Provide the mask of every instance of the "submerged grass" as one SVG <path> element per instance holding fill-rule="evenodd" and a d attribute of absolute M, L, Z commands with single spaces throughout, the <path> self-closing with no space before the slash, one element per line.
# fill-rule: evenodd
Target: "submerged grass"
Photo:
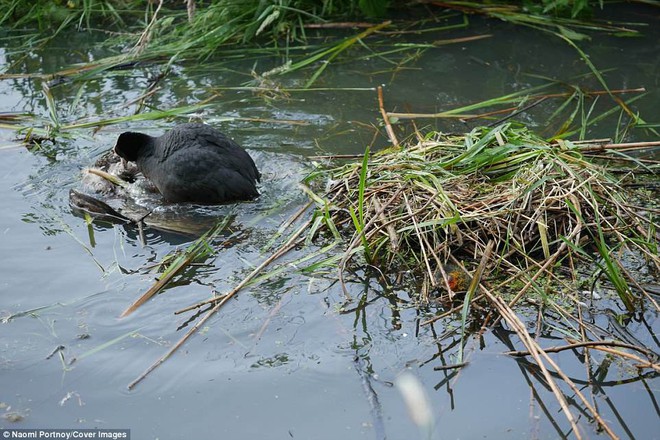
<path fill-rule="evenodd" d="M 618 115 L 615 142 L 619 142 L 631 129 L 636 127 L 648 130 L 649 134 L 658 136 L 657 131 L 646 123 L 637 115 L 631 116 L 628 110 L 630 105 L 647 95 L 647 90 L 643 87 L 623 89 L 591 90 L 572 83 L 568 84 L 547 78 L 539 78 L 545 81 L 543 84 L 474 103 L 434 113 L 398 112 L 384 112 L 391 123 L 401 123 L 407 120 L 430 119 L 452 119 L 464 121 L 471 121 L 479 119 L 494 120 L 490 125 L 497 125 L 522 113 L 531 113 L 535 107 L 559 100 L 550 116 L 545 117 L 545 129 L 550 139 L 559 139 L 577 136 L 578 140 L 585 140 L 588 128 L 608 118 Z M 615 96 L 617 103 L 609 108 L 595 112 L 597 103 L 601 107 L 599 98 L 605 95 Z M 593 74 L 579 76 L 571 79 L 575 81 L 585 80 Z M 621 96 L 636 95 L 624 100 Z"/>
<path fill-rule="evenodd" d="M 150 288 L 123 311 L 120 317 L 126 317 L 132 313 L 143 304 L 166 287 L 172 281 L 175 276 L 195 262 L 205 261 L 211 255 L 215 252 L 212 243 L 229 225 L 232 219 L 231 217 L 226 217 L 221 220 L 213 227 L 190 245 L 182 252 L 177 254 L 167 261 L 161 275 L 158 279 Z"/>

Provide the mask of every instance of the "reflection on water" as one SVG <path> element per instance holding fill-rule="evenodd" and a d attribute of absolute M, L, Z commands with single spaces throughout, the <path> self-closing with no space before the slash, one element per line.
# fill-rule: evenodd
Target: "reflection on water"
<path fill-rule="evenodd" d="M 277 235 L 281 224 L 308 201 L 298 183 L 314 166 L 307 157 L 320 154 L 362 154 L 366 145 L 385 146 L 374 87 L 384 83 L 388 110 L 433 113 L 542 84 L 548 76 L 566 82 L 588 72 L 571 49 L 552 38 L 505 24 L 475 20 L 467 32 L 493 34 L 489 39 L 422 50 L 411 64 L 393 56 L 338 62 L 324 73 L 317 85 L 331 90 L 291 93 L 281 99 L 270 99 L 240 88 L 251 81 L 255 60 L 233 61 L 212 58 L 196 66 L 175 65 L 166 77 L 154 82 L 164 67 L 155 64 L 88 74 L 50 85 L 61 125 L 132 115 L 136 112 L 209 102 L 193 114 L 233 136 L 254 158 L 263 176 L 258 200 L 226 206 L 161 205 L 156 196 L 140 193 L 121 203 L 131 216 L 150 211 L 144 246 L 134 225 L 91 224 L 71 213 L 68 190 L 81 187 L 82 173 L 113 145 L 117 135 L 128 128 L 157 135 L 188 116 L 70 131 L 29 151 L 22 148 L 0 149 L 0 248 L 0 317 L 11 318 L 0 324 L 0 401 L 25 417 L 19 424 L 0 418 L 0 426 L 131 428 L 135 438 L 263 438 L 267 431 L 274 438 L 414 438 L 418 435 L 393 381 L 406 368 L 417 376 L 428 392 L 437 424 L 433 438 L 571 438 L 556 402 L 533 363 L 500 354 L 518 347 L 504 326 L 468 339 L 464 350 L 468 366 L 460 370 L 438 368 L 455 364 L 461 336 L 453 316 L 425 326 L 419 323 L 437 311 L 409 308 L 410 294 L 381 285 L 376 274 L 355 274 L 347 287 L 355 301 L 347 305 L 335 271 L 303 277 L 297 265 L 284 265 L 282 273 L 245 289 L 223 307 L 186 345 L 129 394 L 125 387 L 181 338 L 192 313 L 173 315 L 174 311 L 230 290 L 269 255 L 265 246 Z M 557 353 L 558 362 L 580 387 L 589 388 L 601 411 L 622 437 L 654 438 L 656 374 L 628 370 L 603 354 Z M 659 99 L 657 25 L 645 42 L 599 38 L 583 45 L 600 68 L 617 67 L 606 75 L 613 88 L 646 86 L 650 93 L 635 104 L 640 113 L 653 115 Z M 199 231 L 229 215 L 234 221 L 216 253 L 174 280 L 173 284 L 125 319 L 118 315 L 154 283 L 160 261 L 190 244 L 194 236 L 169 232 L 174 222 Z M 50 46 L 29 51 L 5 41 L 3 57 L 9 72 L 49 73 L 111 54 L 97 47 L 88 33 L 65 36 Z M 1 112 L 30 113 L 47 125 L 49 116 L 41 78 L 4 78 L 0 80 Z M 608 315 L 584 315 L 591 325 L 624 338 L 634 337 L 657 352 L 657 314 L 651 310 L 619 323 L 616 306 L 604 296 L 595 306 L 614 310 Z M 484 122 L 452 120 L 403 121 L 397 128 L 403 133 L 430 128 L 462 131 Z M 559 345 L 561 336 L 572 331 L 559 316 L 548 315 L 537 335 L 543 346 Z M 557 106 L 547 102 L 521 117 L 541 131 Z M 581 403 L 568 399 L 589 436 L 598 436 Z M 590 126 L 589 137 L 611 136 L 611 120 Z M 303 73 L 276 78 L 285 87 L 295 87 L 305 79 Z M 279 65 L 280 58 L 256 60 L 259 72 Z M 13 144 L 13 133 L 0 129 L 0 146 Z M 635 129 L 627 140 L 645 139 L 649 132 Z M 245 231 L 240 240 L 223 241 L 235 230 Z M 592 78 L 578 80 L 592 88 L 600 87 Z M 287 262 L 306 255 L 296 248 Z M 621 64 L 621 52 L 631 61 Z"/>

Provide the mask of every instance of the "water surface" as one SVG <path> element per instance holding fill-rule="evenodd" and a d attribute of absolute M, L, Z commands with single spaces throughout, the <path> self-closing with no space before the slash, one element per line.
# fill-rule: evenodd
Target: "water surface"
<path fill-rule="evenodd" d="M 232 215 L 232 230 L 246 233 L 219 248 L 215 256 L 190 270 L 177 283 L 124 319 L 117 316 L 152 284 L 157 275 L 149 269 L 169 253 L 192 242 L 189 236 L 147 228 L 145 247 L 134 228 L 117 225 L 88 225 L 69 210 L 68 191 L 81 186 L 81 172 L 112 146 L 118 134 L 128 129 L 158 134 L 189 116 L 173 120 L 141 121 L 75 131 L 73 136 L 29 150 L 14 145 L 14 132 L 0 129 L 0 268 L 0 317 L 26 312 L 0 325 L 0 400 L 24 418 L 15 424 L 0 418 L 0 427 L 130 428 L 134 439 L 222 438 L 367 439 L 419 437 L 394 382 L 403 371 L 411 371 L 427 391 L 436 420 L 431 438 L 551 439 L 572 436 L 552 393 L 534 375 L 534 367 L 502 354 L 515 346 L 505 328 L 470 338 L 466 346 L 467 368 L 437 372 L 432 367 L 455 363 L 457 336 L 443 337 L 458 324 L 452 317 L 421 328 L 418 319 L 435 310 L 392 309 L 392 297 L 409 300 L 409 292 L 385 289 L 371 273 L 349 275 L 348 290 L 354 298 L 369 298 L 367 306 L 346 305 L 335 271 L 305 277 L 294 270 L 241 291 L 199 333 L 131 392 L 126 386 L 181 338 L 190 314 L 176 315 L 172 312 L 232 288 L 270 254 L 262 249 L 285 220 L 308 201 L 298 183 L 314 167 L 313 155 L 362 153 L 367 145 L 386 146 L 388 142 L 378 123 L 379 113 L 374 87 L 384 84 L 386 105 L 392 111 L 437 112 L 545 83 L 539 76 L 573 83 L 588 71 L 573 49 L 551 36 L 497 22 L 474 19 L 468 28 L 439 34 L 430 40 L 491 33 L 488 39 L 424 50 L 414 61 L 398 67 L 381 58 L 347 59 L 326 70 L 316 86 L 334 90 L 295 93 L 270 99 L 247 90 L 227 90 L 251 83 L 250 70 L 265 71 L 282 63 L 280 56 L 234 61 L 212 59 L 199 64 L 175 65 L 146 104 L 156 110 L 197 103 L 217 95 L 207 107 L 193 115 L 230 134 L 251 152 L 263 174 L 262 195 L 256 202 L 191 210 L 175 206 L 159 207 L 160 215 L 198 223 Z M 51 88 L 63 122 L 131 115 L 161 66 L 148 65 L 135 69 L 107 72 Z M 582 47 L 605 73 L 612 88 L 647 87 L 648 94 L 634 104 L 639 113 L 657 123 L 660 69 L 657 15 L 642 39 L 595 38 Z M 595 392 L 600 411 L 623 438 L 658 438 L 657 377 L 628 371 L 616 364 L 599 368 L 601 387 Z M 97 46 L 87 33 L 75 33 L 55 40 L 47 47 L 28 51 L 4 39 L 0 61 L 10 73 L 50 73 L 113 53 Z M 0 81 L 0 112 L 27 113 L 47 121 L 48 113 L 39 78 L 5 78 Z M 657 313 L 650 309 L 627 324 L 627 330 L 657 351 Z M 520 117 L 545 135 L 553 131 L 545 122 L 557 106 L 549 102 Z M 418 128 L 464 131 L 482 122 L 423 120 Z M 573 352 L 554 357 L 568 375 L 585 378 L 585 367 Z M 587 138 L 611 137 L 617 120 L 611 118 L 588 129 Z M 284 87 L 297 87 L 306 80 L 306 71 L 277 78 Z M 625 141 L 646 140 L 653 136 L 639 128 L 628 133 Z M 579 422 L 590 437 L 597 437 L 595 426 L 582 414 Z M 541 346 L 558 345 L 557 335 L 548 329 Z M 592 319 L 606 329 L 614 324 L 606 315 Z M 578 80 L 597 90 L 596 80 Z M 299 249 L 289 256 L 293 260 L 307 252 Z M 422 41 L 422 37 L 409 36 L 407 42 Z M 603 109 L 613 105 L 602 98 Z"/>

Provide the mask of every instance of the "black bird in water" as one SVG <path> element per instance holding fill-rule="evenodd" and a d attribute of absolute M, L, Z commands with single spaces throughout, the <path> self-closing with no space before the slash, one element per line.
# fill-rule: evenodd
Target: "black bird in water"
<path fill-rule="evenodd" d="M 241 200 L 251 200 L 259 195 L 255 184 L 260 181 L 260 174 L 249 154 L 235 142 L 209 125 L 198 123 L 180 124 L 158 138 L 141 133 L 127 132 L 120 135 L 113 150 L 124 160 L 136 162 L 138 168 L 146 178 L 152 181 L 168 202 L 190 202 L 202 204 L 217 204 Z"/>

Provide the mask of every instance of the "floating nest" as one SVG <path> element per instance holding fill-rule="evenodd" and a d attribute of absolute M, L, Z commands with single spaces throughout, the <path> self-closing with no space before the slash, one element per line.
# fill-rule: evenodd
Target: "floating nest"
<path fill-rule="evenodd" d="M 634 205 L 620 178 L 609 172 L 607 167 L 587 158 L 586 152 L 591 146 L 560 142 L 550 144 L 521 127 L 505 124 L 494 128 L 478 128 L 465 135 L 432 134 L 412 145 L 387 149 L 372 155 L 367 151 L 362 161 L 312 173 L 308 181 L 322 180 L 330 182 L 324 194 L 311 193 L 317 205 L 311 234 L 327 233 L 350 238 L 340 270 L 351 262 L 372 264 L 396 280 L 410 273 L 421 283 L 421 299 L 428 299 L 430 295 L 452 295 L 454 290 L 466 289 L 477 265 L 487 248 L 493 254 L 484 263 L 483 276 L 498 274 L 518 275 L 530 269 L 536 278 L 558 262 L 573 264 L 575 258 L 592 256 L 609 278 L 628 309 L 632 311 L 634 298 L 629 287 L 630 279 L 618 257 L 628 251 L 641 255 L 656 271 L 659 266 L 657 225 L 651 212 Z M 463 282 L 456 283 L 456 267 L 464 273 Z"/>

